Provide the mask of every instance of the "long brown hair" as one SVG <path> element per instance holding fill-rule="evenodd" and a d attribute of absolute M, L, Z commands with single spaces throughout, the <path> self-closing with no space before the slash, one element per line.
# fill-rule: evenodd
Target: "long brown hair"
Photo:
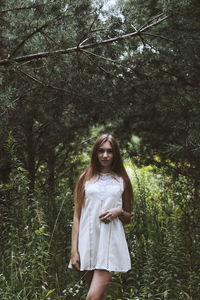
<path fill-rule="evenodd" d="M 130 210 L 131 210 L 133 199 L 133 193 L 131 183 L 127 173 L 124 167 L 120 152 L 119 147 L 116 141 L 112 135 L 108 134 L 102 134 L 102 135 L 98 137 L 93 147 L 90 164 L 89 165 L 84 171 L 81 175 L 78 180 L 75 188 L 74 199 L 76 203 L 77 204 L 81 207 L 83 205 L 84 201 L 84 183 L 88 180 L 99 175 L 101 172 L 101 167 L 100 163 L 98 159 L 98 151 L 100 146 L 104 143 L 108 141 L 111 144 L 113 152 L 113 160 L 111 165 L 111 169 L 113 173 L 123 178 L 124 182 L 124 188 L 129 196 L 125 198 L 128 198 L 130 202 L 125 204 L 125 207 L 130 207 L 129 211 Z"/>

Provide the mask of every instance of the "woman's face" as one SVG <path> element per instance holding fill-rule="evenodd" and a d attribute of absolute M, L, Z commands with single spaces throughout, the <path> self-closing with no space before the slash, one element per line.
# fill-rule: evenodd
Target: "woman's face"
<path fill-rule="evenodd" d="M 99 146 L 98 153 L 98 159 L 101 166 L 101 171 L 103 172 L 107 172 L 111 171 L 111 166 L 113 159 L 113 151 L 112 146 L 110 142 L 107 141 L 103 143 Z"/>

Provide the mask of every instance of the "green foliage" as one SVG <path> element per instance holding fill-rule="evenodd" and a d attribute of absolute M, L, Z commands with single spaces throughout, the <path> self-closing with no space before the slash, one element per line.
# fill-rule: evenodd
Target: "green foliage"
<path fill-rule="evenodd" d="M 135 204 L 133 222 L 125 228 L 132 259 L 132 270 L 125 274 L 115 275 L 108 288 L 107 299 L 125 299 L 129 300 L 144 299 L 172 300 L 197 299 L 199 292 L 199 249 L 200 244 L 199 235 L 199 205 L 191 212 L 191 201 L 194 201 L 195 187 L 192 182 L 180 176 L 174 180 L 163 171 L 152 167 L 137 168 L 128 161 L 126 166 L 133 183 L 135 198 Z M 21 299 L 85 299 L 86 287 L 83 281 L 84 274 L 79 274 L 74 271 L 67 270 L 67 265 L 69 261 L 70 245 L 70 236 L 72 216 L 72 205 L 68 202 L 70 196 L 65 183 L 60 184 L 60 191 L 55 200 L 54 225 L 50 235 L 47 218 L 49 212 L 44 210 L 43 206 L 47 196 L 37 188 L 34 196 L 30 195 L 26 173 L 21 167 L 17 167 L 16 171 L 13 175 L 13 185 L 1 185 L 1 205 L 5 199 L 6 195 L 7 207 L 1 206 L 3 233 L 1 240 L 3 247 L 1 270 L 1 298 L 6 300 L 14 298 Z"/>
<path fill-rule="evenodd" d="M 195 279 L 200 277 L 198 252 L 196 245 L 200 245 L 200 241 L 199 236 L 196 232 L 200 226 L 198 217 L 194 213 L 190 214 L 190 205 L 188 205 L 188 200 L 193 198 L 192 182 L 187 180 L 183 177 L 179 177 L 175 181 L 160 170 L 151 167 L 140 169 L 134 167 L 129 164 L 128 170 L 132 178 L 135 195 L 135 207 L 133 219 L 133 224 L 126 227 L 126 233 L 128 238 L 128 242 L 132 257 L 132 270 L 125 274 L 115 277 L 109 288 L 108 299 L 124 299 L 131 300 L 156 299 L 160 300 L 171 299 L 177 300 L 188 299 L 198 299 L 199 289 L 199 285 Z M 193 277 L 192 273 L 196 273 L 196 278 Z M 187 220 L 189 214 L 191 219 Z"/>
<path fill-rule="evenodd" d="M 123 63 L 127 64 L 129 69 L 123 71 L 124 76 L 129 82 L 129 86 L 125 90 L 121 87 L 119 97 L 129 104 L 123 108 L 124 114 L 121 121 L 117 126 L 116 133 L 126 131 L 126 136 L 129 143 L 132 134 L 140 136 L 140 151 L 135 150 L 133 144 L 130 148 L 130 156 L 139 154 L 139 162 L 149 164 L 157 162 L 154 159 L 157 154 L 160 158 L 160 165 L 170 165 L 170 161 L 174 162 L 176 171 L 187 176 L 198 177 L 199 153 L 199 130 L 200 126 L 199 121 L 199 103 L 198 99 L 199 81 L 195 79 L 199 77 L 198 54 L 200 47 L 198 35 L 199 21 L 199 2 L 189 1 L 132 1 L 123 1 L 120 7 L 122 15 L 124 19 L 123 29 L 129 32 L 133 26 L 138 29 L 143 21 L 146 25 L 150 21 L 153 15 L 160 14 L 166 14 L 168 17 L 165 21 L 152 29 L 151 33 L 146 33 L 137 40 L 134 39 L 131 47 L 129 40 L 125 40 L 127 51 L 123 58 Z"/>
<path fill-rule="evenodd" d="M 1 242 L 3 245 L 1 269 L 1 279 L 0 283 L 1 287 L 0 291 L 1 299 L 29 299 L 34 292 L 35 297 L 30 299 L 41 299 L 41 295 L 44 295 L 47 288 L 47 272 L 49 256 L 48 253 L 48 240 L 49 238 L 48 229 L 40 207 L 38 202 L 33 195 L 29 195 L 27 185 L 28 187 L 27 176 L 18 167 L 14 176 L 13 177 L 13 185 L 9 184 L 5 186 L 1 186 L 1 203 L 3 204 L 1 207 L 1 212 L 4 217 L 1 226 L 3 226 L 3 235 L 1 238 Z"/>
<path fill-rule="evenodd" d="M 102 1 L 37 1 L 0 1 L 0 60 L 10 59 L 8 64 L 1 65 L 0 90 L 0 149 L 1 153 L 0 170 L 0 195 L 1 231 L 0 246 L 2 259 L 0 263 L 0 295 L 2 300 L 15 299 L 53 299 L 85 299 L 86 291 L 83 275 L 67 269 L 70 253 L 70 239 L 73 209 L 72 192 L 76 179 L 87 164 L 91 146 L 99 133 L 107 131 L 115 134 L 119 140 L 124 156 L 134 160 L 134 165 L 126 163 L 133 183 L 136 204 L 134 210 L 133 223 L 126 227 L 129 247 L 131 252 L 133 269 L 128 273 L 115 276 L 108 289 L 107 299 L 145 300 L 157 300 L 197 300 L 199 296 L 199 260 L 200 254 L 199 225 L 199 156 L 200 109 L 199 102 L 199 16 L 200 10 L 198 1 L 185 1 L 165 0 L 142 1 L 135 0 L 119 1 L 117 10 L 105 12 L 101 7 Z M 157 21 L 160 14 L 168 18 L 135 37 L 120 40 L 82 51 L 78 50 L 64 54 L 52 53 L 56 50 L 71 48 L 83 44 L 96 43 L 126 34 Z M 43 51 L 52 52 L 44 58 L 17 62 L 13 59 Z M 137 166 L 148 165 L 142 169 Z"/>

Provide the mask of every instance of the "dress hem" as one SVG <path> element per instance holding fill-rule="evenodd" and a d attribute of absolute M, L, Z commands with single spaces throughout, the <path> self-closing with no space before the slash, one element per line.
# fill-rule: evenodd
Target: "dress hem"
<path fill-rule="evenodd" d="M 88 271 L 99 270 L 103 270 L 113 273 L 125 273 L 129 271 L 130 269 L 131 271 L 131 268 L 124 270 L 113 270 L 106 268 L 100 267 L 96 266 L 98 267 L 91 268 L 87 267 L 89 268 L 82 268 L 78 271 Z M 74 269 L 70 266 L 68 266 L 69 269 Z"/>

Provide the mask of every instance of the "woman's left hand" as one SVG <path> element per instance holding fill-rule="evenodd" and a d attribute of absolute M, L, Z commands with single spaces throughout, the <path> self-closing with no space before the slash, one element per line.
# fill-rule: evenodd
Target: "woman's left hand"
<path fill-rule="evenodd" d="M 104 222 L 105 223 L 110 223 L 112 220 L 120 215 L 122 210 L 121 208 L 114 208 L 110 209 L 104 212 L 99 216 L 100 220 Z"/>

